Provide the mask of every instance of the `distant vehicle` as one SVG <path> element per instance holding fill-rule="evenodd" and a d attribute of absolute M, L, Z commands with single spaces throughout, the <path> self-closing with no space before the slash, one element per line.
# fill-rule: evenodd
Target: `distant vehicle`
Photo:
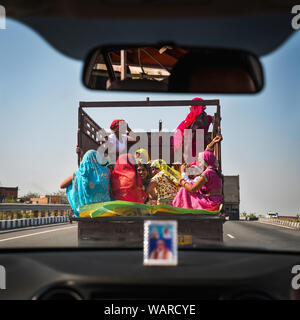
<path fill-rule="evenodd" d="M 278 213 L 276 212 L 269 212 L 268 214 L 267 212 L 267 217 L 270 218 L 278 218 Z"/>
<path fill-rule="evenodd" d="M 246 217 L 246 220 L 251 221 L 257 221 L 258 220 L 258 216 L 257 218 L 256 214 L 252 213 L 250 214 Z"/>

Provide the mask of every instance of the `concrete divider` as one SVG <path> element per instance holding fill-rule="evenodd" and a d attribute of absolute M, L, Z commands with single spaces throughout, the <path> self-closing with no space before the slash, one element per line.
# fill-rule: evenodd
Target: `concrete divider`
<path fill-rule="evenodd" d="M 287 227 L 292 228 L 296 230 L 300 230 L 300 223 L 298 222 L 289 221 L 277 219 L 275 218 L 259 218 L 258 222 L 267 223 L 275 225 Z"/>
<path fill-rule="evenodd" d="M 67 215 L 63 215 L 65 216 L 46 217 L 32 218 L 26 218 L 10 220 L 0 220 L 0 230 L 14 229 L 34 226 L 38 226 L 52 224 L 65 223 L 69 221 L 69 216 Z"/>
<path fill-rule="evenodd" d="M 9 203 L 0 203 L 0 218 L 3 218 L 0 221 L 0 230 L 3 230 L 19 228 L 44 225 L 67 222 L 69 221 L 70 213 L 72 212 L 71 207 L 67 204 L 41 204 Z"/>
<path fill-rule="evenodd" d="M 6 229 L 6 220 L 1 220 L 0 223 L 0 228 L 1 230 Z"/>

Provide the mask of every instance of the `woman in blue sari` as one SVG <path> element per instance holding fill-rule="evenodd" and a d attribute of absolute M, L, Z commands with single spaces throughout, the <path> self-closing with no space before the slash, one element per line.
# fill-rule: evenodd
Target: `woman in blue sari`
<path fill-rule="evenodd" d="M 77 171 L 60 185 L 61 188 L 66 188 L 66 192 L 68 200 L 76 216 L 79 216 L 80 208 L 84 205 L 92 203 L 112 201 L 112 196 L 110 180 L 110 174 L 109 170 L 105 165 L 101 156 L 96 150 L 88 150 L 83 157 L 79 167 Z"/>

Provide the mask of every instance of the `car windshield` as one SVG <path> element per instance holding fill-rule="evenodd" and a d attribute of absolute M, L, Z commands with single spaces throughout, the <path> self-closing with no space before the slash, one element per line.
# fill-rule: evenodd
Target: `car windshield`
<path fill-rule="evenodd" d="M 78 156 L 82 150 L 76 150 L 78 133 L 78 109 L 80 101 L 145 101 L 148 96 L 150 100 L 191 100 L 197 97 L 207 100 L 219 100 L 221 109 L 222 157 L 223 183 L 233 184 L 232 199 L 227 200 L 222 209 L 213 207 L 218 213 L 208 217 L 209 221 L 221 220 L 223 231 L 221 235 L 215 235 L 211 242 L 226 247 L 245 247 L 300 251 L 300 178 L 299 124 L 300 78 L 299 65 L 300 33 L 296 32 L 272 53 L 260 57 L 265 77 L 265 87 L 260 93 L 252 95 L 192 94 L 172 94 L 93 91 L 84 87 L 80 79 L 84 62 L 67 57 L 58 52 L 39 35 L 28 27 L 8 18 L 5 30 L 0 30 L 1 49 L 0 54 L 1 75 L 0 80 L 1 108 L 0 126 L 1 140 L 0 191 L 0 247 L 79 247 L 84 239 L 98 232 L 94 230 L 96 224 L 80 227 L 78 219 L 70 222 L 73 217 L 65 189 L 60 188 L 62 181 L 70 175 L 73 184 L 82 182 L 78 174 Z M 125 119 L 132 132 L 158 131 L 161 119 L 162 131 L 174 132 L 190 111 L 189 105 L 177 107 L 100 108 L 84 110 L 93 121 L 110 133 L 108 140 L 115 144 L 116 136 L 110 132 L 121 123 L 115 119 Z M 105 235 L 121 229 L 122 237 L 117 246 L 126 247 L 137 230 L 130 227 L 130 221 L 125 225 L 120 217 L 114 217 L 113 223 L 109 225 L 99 241 L 92 238 L 84 245 L 109 247 L 114 244 L 110 238 L 105 239 Z M 196 234 L 189 225 L 186 230 L 178 239 L 183 246 L 191 244 Z M 136 181 L 143 180 L 143 168 L 134 166 L 128 172 L 136 175 Z M 104 188 L 107 195 L 104 201 L 112 200 L 113 195 L 117 200 L 121 189 L 112 193 Z M 102 175 L 116 169 L 107 165 L 102 170 Z M 206 107 L 206 114 L 214 117 L 215 109 Z M 120 211 L 128 213 L 138 209 L 134 206 Z M 182 196 L 176 204 L 193 200 Z M 165 202 L 163 195 L 160 204 L 170 205 L 174 200 Z M 85 218 L 90 218 L 92 208 L 87 208 Z M 154 164 L 147 174 L 156 174 Z M 186 178 L 193 179 L 199 174 L 194 172 Z M 202 230 L 201 233 L 209 237 L 209 230 Z M 214 200 L 222 193 L 215 191 Z M 122 137 L 117 146 L 122 149 Z M 128 192 L 136 192 L 131 185 Z M 150 205 L 159 205 L 155 199 Z M 147 154 L 140 152 L 138 156 L 142 154 L 149 160 Z M 204 206 L 209 212 L 213 208 Z M 90 180 L 89 187 L 95 187 Z M 212 189 L 222 189 L 218 185 Z M 121 173 L 122 167 L 114 176 Z"/>

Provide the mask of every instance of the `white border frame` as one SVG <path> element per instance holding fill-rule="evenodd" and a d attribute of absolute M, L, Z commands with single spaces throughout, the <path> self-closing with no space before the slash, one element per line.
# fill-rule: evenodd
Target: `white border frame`
<path fill-rule="evenodd" d="M 149 266 L 174 266 L 178 265 L 178 234 L 177 221 L 175 220 L 146 220 L 144 223 L 144 245 L 143 249 L 144 255 L 144 265 Z M 155 259 L 150 259 L 148 258 L 149 254 L 149 226 L 151 225 L 172 225 L 173 229 L 172 238 L 173 258 L 169 260 Z"/>

